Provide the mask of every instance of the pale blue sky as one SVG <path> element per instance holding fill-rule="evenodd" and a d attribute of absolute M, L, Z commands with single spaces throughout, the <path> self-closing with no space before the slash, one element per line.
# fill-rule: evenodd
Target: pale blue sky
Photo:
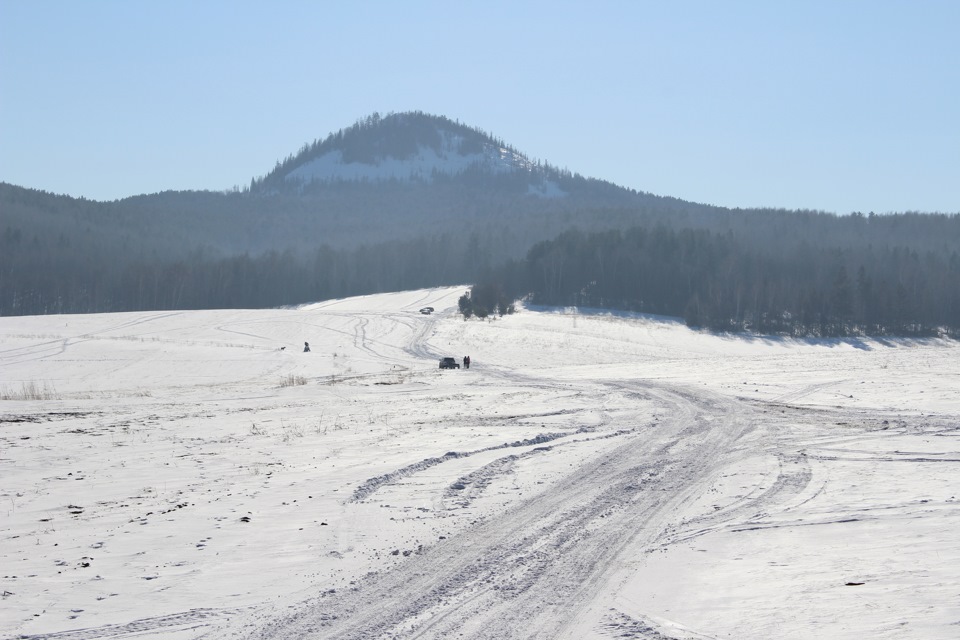
<path fill-rule="evenodd" d="M 245 185 L 301 146 L 373 113 L 415 110 L 446 116 L 496 135 L 533 158 L 639 190 L 725 206 L 770 206 L 834 211 L 960 211 L 960 1 L 824 1 L 492 2 L 120 1 L 0 0 L 0 182 L 102 200 L 172 189 L 222 189 Z"/>

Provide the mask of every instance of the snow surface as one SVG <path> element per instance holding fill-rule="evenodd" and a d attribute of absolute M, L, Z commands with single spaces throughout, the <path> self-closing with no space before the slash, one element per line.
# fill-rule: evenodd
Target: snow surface
<path fill-rule="evenodd" d="M 282 310 L 201 311 L 0 318 L 0 390 L 7 399 L 0 401 L 0 638 L 114 638 L 957 638 L 960 632 L 960 348 L 956 342 L 904 340 L 805 341 L 697 333 L 670 319 L 582 310 L 528 309 L 501 319 L 464 321 L 454 313 L 462 287 L 363 297 Z M 470 370 L 440 371 L 437 358 L 470 355 Z"/>

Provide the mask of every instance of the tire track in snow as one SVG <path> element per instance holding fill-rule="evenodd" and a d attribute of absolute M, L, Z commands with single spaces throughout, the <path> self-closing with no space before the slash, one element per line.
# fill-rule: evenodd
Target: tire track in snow
<path fill-rule="evenodd" d="M 787 403 L 794 402 L 802 398 L 812 394 L 829 388 L 848 381 L 848 379 L 841 379 L 809 385 L 798 390 L 785 393 L 772 399 L 772 403 Z"/>
<path fill-rule="evenodd" d="M 48 341 L 31 345 L 0 350 L 0 366 L 15 365 L 62 355 L 72 346 L 86 342 L 96 336 L 150 322 L 180 315 L 185 312 L 178 311 L 151 315 L 146 317 L 140 317 L 105 328 L 100 330 Z M 9 361 L 13 358 L 22 358 L 18 360 Z"/>
<path fill-rule="evenodd" d="M 204 608 L 168 615 L 152 617 L 121 624 L 107 625 L 99 627 L 29 635 L 22 634 L 14 637 L 19 640 L 93 640 L 105 638 L 142 637 L 159 632 L 165 634 L 172 634 L 196 630 L 209 626 L 214 619 L 227 618 L 240 612 L 240 609 L 214 609 Z"/>
<path fill-rule="evenodd" d="M 673 507 L 702 492 L 711 473 L 752 425 L 743 416 L 750 413 L 744 406 L 715 397 L 705 399 L 667 388 L 645 387 L 634 391 L 652 396 L 659 407 L 671 415 L 655 427 L 639 431 L 604 456 L 580 466 L 543 493 L 415 555 L 394 568 L 360 582 L 354 589 L 330 594 L 294 606 L 286 612 L 262 611 L 247 618 L 243 629 L 224 629 L 210 637 L 271 638 L 445 638 L 454 636 L 477 639 L 558 638 L 600 592 L 623 554 L 635 555 L 655 547 L 673 522 Z"/>
<path fill-rule="evenodd" d="M 739 525 L 746 521 L 767 517 L 767 510 L 784 503 L 805 491 L 811 482 L 813 475 L 807 456 L 803 455 L 788 456 L 780 455 L 779 461 L 778 475 L 770 487 L 756 495 L 746 496 L 732 504 L 705 515 L 696 517 L 681 524 L 676 531 L 663 541 L 663 546 L 668 546 L 691 540 L 722 528 Z"/>
<path fill-rule="evenodd" d="M 356 488 L 348 502 L 358 502 L 367 498 L 382 487 L 447 461 L 467 457 L 485 452 L 514 447 L 533 446 L 549 442 L 570 435 L 570 433 L 550 433 L 546 434 L 540 434 L 532 438 L 492 446 L 468 452 L 449 452 L 442 456 L 428 458 L 389 473 L 369 479 Z"/>
<path fill-rule="evenodd" d="M 484 492 L 489 485 L 498 477 L 512 472 L 518 462 L 530 457 L 552 451 L 557 447 L 613 438 L 629 435 L 631 431 L 622 430 L 597 436 L 567 441 L 545 446 L 537 446 L 527 451 L 499 458 L 465 475 L 458 478 L 447 488 L 442 497 L 441 504 L 446 500 L 451 500 L 460 508 L 467 507 Z M 586 433 L 585 429 L 575 433 Z"/>

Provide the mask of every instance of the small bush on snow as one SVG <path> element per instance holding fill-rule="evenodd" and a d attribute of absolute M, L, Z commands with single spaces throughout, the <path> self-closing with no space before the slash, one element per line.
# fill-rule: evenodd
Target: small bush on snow
<path fill-rule="evenodd" d="M 307 380 L 303 375 L 298 375 L 290 374 L 285 378 L 281 379 L 280 386 L 281 388 L 285 387 L 300 386 L 307 384 Z"/>
<path fill-rule="evenodd" d="M 22 383 L 21 389 L 12 391 L 5 388 L 0 391 L 0 400 L 55 400 L 60 399 L 60 395 L 56 391 L 52 384 L 45 382 L 41 385 L 34 381 Z"/>

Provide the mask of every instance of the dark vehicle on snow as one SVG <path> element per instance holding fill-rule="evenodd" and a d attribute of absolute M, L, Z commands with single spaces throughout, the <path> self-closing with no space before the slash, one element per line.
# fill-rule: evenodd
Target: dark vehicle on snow
<path fill-rule="evenodd" d="M 432 307 L 424 307 L 419 310 L 420 313 L 426 315 L 432 314 L 434 312 L 434 308 Z"/>
<path fill-rule="evenodd" d="M 440 359 L 439 366 L 440 369 L 459 369 L 460 365 L 455 358 L 451 357 L 444 357 Z"/>

